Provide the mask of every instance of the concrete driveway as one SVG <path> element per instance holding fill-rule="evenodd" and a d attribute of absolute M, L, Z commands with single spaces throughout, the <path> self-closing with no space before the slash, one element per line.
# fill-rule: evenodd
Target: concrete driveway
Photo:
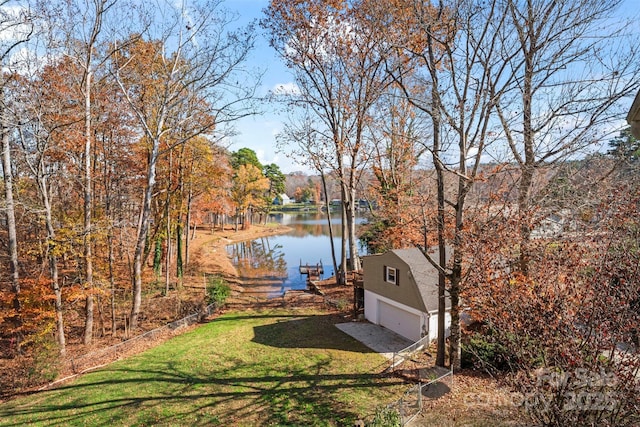
<path fill-rule="evenodd" d="M 383 327 L 367 322 L 350 322 L 335 325 L 338 329 L 351 336 L 376 352 L 389 359 L 393 359 L 393 353 L 401 350 L 414 343 L 413 342 Z"/>

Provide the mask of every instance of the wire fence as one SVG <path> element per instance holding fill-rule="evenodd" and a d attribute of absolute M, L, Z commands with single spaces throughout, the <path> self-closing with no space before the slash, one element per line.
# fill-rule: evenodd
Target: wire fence
<path fill-rule="evenodd" d="M 170 333 L 183 327 L 191 325 L 200 321 L 207 316 L 215 312 L 217 308 L 216 304 L 210 304 L 201 311 L 169 323 L 165 325 L 143 333 L 114 345 L 89 353 L 73 358 L 69 359 L 71 371 L 75 374 L 94 368 L 97 360 L 107 359 L 112 360 L 117 359 L 120 355 L 125 354 L 132 348 L 147 340 L 151 340 L 161 335 Z"/>
<path fill-rule="evenodd" d="M 402 426 L 405 426 L 418 416 L 423 411 L 423 403 L 425 399 L 437 399 L 450 391 L 453 385 L 453 370 L 433 366 L 435 367 L 419 369 L 419 382 L 406 390 L 401 398 L 385 407 L 385 411 L 391 411 L 396 414 L 397 423 Z M 388 371 L 394 371 L 406 361 L 411 359 L 414 354 L 422 350 L 428 346 L 430 342 L 429 337 L 426 336 L 403 349 L 393 353 Z"/>
<path fill-rule="evenodd" d="M 390 361 L 390 365 L 389 370 L 393 371 L 405 361 L 409 359 L 412 355 L 428 346 L 430 341 L 428 336 L 426 336 L 407 347 L 394 353 Z"/>
<path fill-rule="evenodd" d="M 433 367 L 425 371 L 430 373 L 431 378 L 426 382 L 421 382 L 414 385 L 405 392 L 401 398 L 386 406 L 398 415 L 398 421 L 401 426 L 405 426 L 418 416 L 422 411 L 424 407 L 424 401 L 438 398 L 451 391 L 453 384 L 453 370 L 449 369 Z"/>

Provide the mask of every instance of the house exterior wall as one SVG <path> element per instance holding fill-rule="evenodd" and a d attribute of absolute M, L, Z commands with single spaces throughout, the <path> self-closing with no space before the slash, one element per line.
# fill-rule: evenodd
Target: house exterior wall
<path fill-rule="evenodd" d="M 363 257 L 363 274 L 365 295 L 367 290 L 381 296 L 421 312 L 427 312 L 422 299 L 410 273 L 410 269 L 407 264 L 391 252 L 373 256 Z M 385 266 L 389 266 L 397 269 L 398 284 L 396 285 L 385 281 Z M 366 308 L 366 298 L 365 300 L 365 310 Z"/>
<path fill-rule="evenodd" d="M 437 339 L 438 331 L 438 318 L 437 311 L 435 311 L 430 313 L 429 320 L 429 340 L 433 341 Z M 451 316 L 450 311 L 447 310 L 445 313 L 445 337 L 449 337 L 450 335 Z"/>
<path fill-rule="evenodd" d="M 437 309 L 434 311 L 434 300 L 437 308 L 437 286 L 437 271 L 426 267 L 422 264 L 413 267 L 413 272 L 408 262 L 423 262 L 416 259 L 415 254 L 403 253 L 399 255 L 391 251 L 383 254 L 363 257 L 364 306 L 365 318 L 372 323 L 383 326 L 411 340 L 416 341 L 427 335 L 430 341 L 437 340 Z M 387 280 L 394 276 L 386 273 L 385 267 L 391 267 L 396 269 L 397 284 L 391 283 Z M 451 318 L 449 309 L 445 315 L 445 334 L 449 337 Z M 419 275 L 417 284 L 413 276 L 415 274 Z M 420 286 L 425 287 L 429 285 L 429 289 L 422 289 L 423 295 Z M 430 284 L 433 280 L 433 290 Z"/>
<path fill-rule="evenodd" d="M 280 205 L 282 206 L 291 204 L 291 199 L 285 194 L 279 194 L 274 198 L 273 203 L 275 205 Z"/>
<path fill-rule="evenodd" d="M 631 127 L 631 132 L 634 137 L 640 139 L 640 89 L 635 97 L 631 107 L 627 116 L 627 122 Z"/>

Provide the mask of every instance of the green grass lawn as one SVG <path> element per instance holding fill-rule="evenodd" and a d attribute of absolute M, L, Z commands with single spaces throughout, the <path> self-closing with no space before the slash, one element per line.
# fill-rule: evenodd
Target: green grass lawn
<path fill-rule="evenodd" d="M 154 425 L 235 425 L 304 425 L 331 426 L 353 425 L 354 420 L 373 414 L 377 406 L 394 401 L 408 387 L 399 380 L 379 374 L 387 361 L 333 326 L 337 318 L 321 311 L 256 311 L 230 313 L 143 353 L 88 374 L 59 388 L 3 403 L 0 409 L 0 426 L 35 425 Z"/>

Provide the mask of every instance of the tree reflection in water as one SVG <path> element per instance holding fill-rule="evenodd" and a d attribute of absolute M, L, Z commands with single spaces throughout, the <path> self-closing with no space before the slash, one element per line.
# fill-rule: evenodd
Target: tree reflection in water
<path fill-rule="evenodd" d="M 283 282 L 287 277 L 287 266 L 282 249 L 282 245 L 278 244 L 271 246 L 268 238 L 261 238 L 255 240 L 240 242 L 230 245 L 228 250 L 241 278 L 258 278 L 268 280 L 273 280 Z"/>
<path fill-rule="evenodd" d="M 227 246 L 227 252 L 237 269 L 239 277 L 243 284 L 243 294 L 260 298 L 281 296 L 287 290 L 307 290 L 307 277 L 299 273 L 299 263 L 314 265 L 322 261 L 325 269 L 322 279 L 334 275 L 331 259 L 331 242 L 325 213 L 310 213 L 301 214 L 271 214 L 268 221 L 285 225 L 291 229 L 287 234 L 264 237 L 249 241 L 235 243 Z M 340 225 L 338 220 L 334 225 L 334 247 L 340 249 Z M 367 253 L 361 247 L 361 254 Z"/>
<path fill-rule="evenodd" d="M 259 298 L 272 298 L 282 295 L 285 291 L 284 284 L 288 276 L 287 265 L 281 245 L 270 245 L 269 238 L 265 238 L 235 243 L 227 246 L 227 251 L 236 267 L 239 277 L 243 284 L 243 295 Z"/>

